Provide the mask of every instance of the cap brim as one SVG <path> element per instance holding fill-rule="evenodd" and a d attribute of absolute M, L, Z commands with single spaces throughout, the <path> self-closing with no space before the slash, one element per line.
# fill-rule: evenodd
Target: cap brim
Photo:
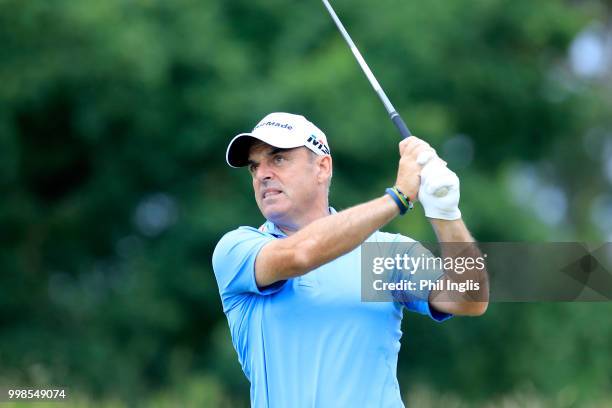
<path fill-rule="evenodd" d="M 295 144 L 287 143 L 279 143 L 276 141 L 270 140 L 273 139 L 263 136 L 256 136 L 251 133 L 242 133 L 233 138 L 228 145 L 226 153 L 226 160 L 229 166 L 236 168 L 245 167 L 248 163 L 248 157 L 250 148 L 253 143 L 258 140 L 278 148 L 293 148 L 303 146 L 303 143 Z"/>
<path fill-rule="evenodd" d="M 259 140 L 248 133 L 244 133 L 236 136 L 231 140 L 228 146 L 226 153 L 226 160 L 229 166 L 236 168 L 245 167 L 248 163 L 248 154 L 250 147 L 254 141 Z"/>

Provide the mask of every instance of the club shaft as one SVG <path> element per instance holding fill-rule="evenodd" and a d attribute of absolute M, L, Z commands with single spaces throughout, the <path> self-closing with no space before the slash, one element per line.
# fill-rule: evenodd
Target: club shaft
<path fill-rule="evenodd" d="M 331 17 L 350 48 L 355 58 L 372 86 L 382 102 L 392 121 L 404 139 L 412 135 L 401 117 L 397 112 L 369 67 L 348 33 L 332 7 L 328 0 L 322 0 Z"/>

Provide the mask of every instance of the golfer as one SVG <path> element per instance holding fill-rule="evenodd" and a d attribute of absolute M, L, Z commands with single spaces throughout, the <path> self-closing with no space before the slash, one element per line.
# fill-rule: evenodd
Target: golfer
<path fill-rule="evenodd" d="M 224 310 L 228 320 L 233 344 L 244 372 L 251 384 L 250 395 L 252 407 L 403 407 L 396 372 L 403 308 L 429 316 L 436 321 L 443 321 L 454 315 L 482 315 L 488 302 L 445 296 L 444 289 L 431 290 L 423 297 L 398 296 L 393 302 L 361 302 L 361 245 L 365 242 L 407 242 L 418 243 L 404 235 L 379 232 L 380 228 L 399 215 L 417 216 L 416 212 L 408 213 L 413 203 L 420 201 L 439 241 L 472 243 L 473 239 L 462 220 L 459 208 L 459 180 L 426 142 L 415 137 L 403 140 L 399 145 L 400 158 L 396 182 L 377 198 L 339 212 L 329 206 L 328 196 L 332 173 L 331 151 L 325 134 L 303 116 L 285 113 L 272 113 L 263 118 L 251 132 L 239 134 L 230 141 L 225 158 L 231 167 L 247 167 L 251 175 L 255 200 L 266 222 L 258 228 L 243 226 L 229 232 L 218 242 L 213 255 L 213 266 Z M 427 271 L 431 280 L 446 279 L 445 270 Z M 486 271 L 470 271 L 477 281 L 484 282 Z M 442 187 L 447 195 L 437 193 Z"/>

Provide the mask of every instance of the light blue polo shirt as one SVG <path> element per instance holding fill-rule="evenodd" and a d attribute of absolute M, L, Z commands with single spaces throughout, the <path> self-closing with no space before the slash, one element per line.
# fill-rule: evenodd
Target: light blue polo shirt
<path fill-rule="evenodd" d="M 233 344 L 244 372 L 251 383 L 250 394 L 252 406 L 277 408 L 324 407 L 403 407 L 396 371 L 400 343 L 403 306 L 412 311 L 427 315 L 440 322 L 451 316 L 432 311 L 427 301 L 387 302 L 361 302 L 361 251 L 360 247 L 302 276 L 277 283 L 264 289 L 257 288 L 254 272 L 255 259 L 261 248 L 271 240 L 286 237 L 272 222 L 266 222 L 259 230 L 251 227 L 241 227 L 226 234 L 218 243 L 213 254 L 213 266 L 224 310 L 228 320 Z M 422 250 L 427 251 L 412 239 L 398 234 L 376 232 L 365 242 L 412 242 Z M 429 279 L 437 279 L 443 274 L 440 270 L 438 276 L 429 275 Z"/>

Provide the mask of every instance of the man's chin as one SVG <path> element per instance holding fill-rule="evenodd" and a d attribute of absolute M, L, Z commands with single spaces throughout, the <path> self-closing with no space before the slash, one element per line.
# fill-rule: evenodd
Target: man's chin
<path fill-rule="evenodd" d="M 261 211 L 266 219 L 275 223 L 282 221 L 286 221 L 286 219 L 289 213 L 290 206 L 283 203 L 271 203 L 269 204 L 262 204 Z"/>

